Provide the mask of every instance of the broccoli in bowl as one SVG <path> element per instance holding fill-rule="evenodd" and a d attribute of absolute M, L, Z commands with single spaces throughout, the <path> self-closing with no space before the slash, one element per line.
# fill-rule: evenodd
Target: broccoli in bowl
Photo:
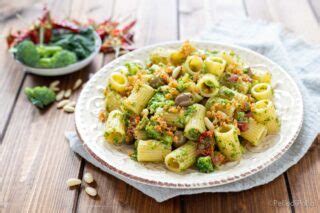
<path fill-rule="evenodd" d="M 95 50 L 95 43 L 94 30 L 91 28 L 85 28 L 87 29 L 82 29 L 77 33 L 72 32 L 68 30 L 52 30 L 52 35 L 47 43 L 36 44 L 32 41 L 28 39 L 22 41 L 11 48 L 11 50 L 18 61 L 27 66 L 34 68 L 50 69 L 66 67 L 70 65 L 83 60 L 91 55 Z"/>

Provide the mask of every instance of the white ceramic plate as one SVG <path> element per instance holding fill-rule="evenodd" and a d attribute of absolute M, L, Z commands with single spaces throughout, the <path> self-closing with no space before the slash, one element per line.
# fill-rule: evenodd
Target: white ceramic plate
<path fill-rule="evenodd" d="M 30 67 L 22 63 L 18 60 L 14 58 L 14 60 L 22 66 L 23 66 L 25 71 L 27 72 L 42 76 L 58 76 L 72 73 L 77 71 L 83 68 L 89 64 L 99 52 L 101 45 L 101 40 L 99 36 L 96 32 L 94 32 L 95 42 L 95 50 L 86 58 L 85 59 L 65 67 L 59 68 L 53 68 L 49 69 L 39 68 Z"/>
<path fill-rule="evenodd" d="M 251 65 L 263 64 L 269 67 L 272 73 L 273 79 L 272 81 L 277 84 L 275 91 L 275 102 L 282 125 L 279 135 L 268 136 L 259 148 L 253 148 L 248 151 L 240 162 L 230 163 L 224 166 L 218 171 L 208 174 L 204 174 L 192 169 L 179 174 L 168 171 L 163 164 L 157 164 L 149 163 L 143 164 L 131 160 L 127 153 L 127 146 L 116 147 L 105 142 L 103 137 L 104 129 L 104 125 L 98 121 L 98 113 L 104 108 L 104 101 L 103 90 L 106 85 L 108 76 L 119 66 L 130 60 L 138 59 L 144 61 L 148 58 L 149 53 L 157 47 L 172 48 L 178 48 L 183 42 L 172 42 L 154 45 L 142 48 L 127 54 L 113 61 L 105 66 L 93 76 L 82 91 L 76 107 L 75 119 L 77 130 L 81 138 L 85 148 L 94 158 L 107 167 L 117 173 L 128 178 L 142 183 L 160 187 L 179 188 L 200 188 L 220 185 L 233 182 L 249 176 L 261 170 L 280 158 L 289 148 L 293 143 L 299 132 L 302 124 L 303 112 L 303 106 L 301 94 L 296 84 L 290 76 L 278 65 L 261 55 L 250 50 L 236 46 L 203 41 L 192 41 L 198 48 L 205 49 L 212 49 L 233 50 L 237 53 L 247 62 Z"/>

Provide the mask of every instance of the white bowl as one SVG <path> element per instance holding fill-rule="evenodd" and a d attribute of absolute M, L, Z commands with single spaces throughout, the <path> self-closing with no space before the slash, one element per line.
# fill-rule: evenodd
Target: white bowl
<path fill-rule="evenodd" d="M 94 75 L 86 85 L 81 93 L 76 106 L 75 119 L 77 130 L 85 148 L 89 154 L 102 164 L 114 172 L 125 177 L 142 183 L 160 187 L 177 188 L 199 188 L 215 186 L 233 182 L 247 177 L 265 168 L 278 159 L 285 153 L 294 142 L 301 128 L 303 115 L 303 106 L 301 94 L 296 84 L 290 76 L 280 66 L 263 56 L 248 49 L 232 45 L 202 41 L 191 41 L 198 47 L 204 49 L 216 49 L 233 50 L 251 65 L 263 64 L 269 67 L 273 77 L 273 82 L 278 85 L 274 91 L 276 108 L 282 124 L 281 129 L 279 134 L 267 137 L 260 147 L 251 150 L 244 154 L 243 158 L 240 162 L 228 164 L 224 166 L 219 170 L 208 174 L 201 173 L 193 169 L 189 169 L 183 173 L 177 174 L 166 169 L 163 163 L 159 164 L 149 163 L 144 164 L 131 160 L 127 153 L 128 146 L 125 145 L 118 147 L 111 145 L 105 141 L 103 136 L 104 130 L 104 124 L 98 121 L 98 115 L 104 106 L 104 98 L 103 91 L 106 85 L 106 80 L 110 74 L 127 61 L 137 59 L 145 61 L 151 51 L 158 47 L 171 48 L 177 48 L 183 43 L 179 41 L 153 45 L 145 47 L 127 54 L 113 61 L 105 66 Z"/>
<path fill-rule="evenodd" d="M 42 76 L 58 76 L 72 73 L 77 71 L 83 68 L 89 64 L 99 52 L 101 47 L 101 40 L 99 36 L 96 32 L 94 32 L 95 44 L 95 48 L 93 52 L 86 58 L 80 61 L 73 64 L 71 64 L 65 67 L 57 68 L 49 68 L 51 69 L 45 68 L 38 68 L 30 67 L 22 63 L 18 60 L 15 58 L 13 59 L 17 62 L 22 66 L 23 66 L 25 71 L 29 73 L 31 73 Z"/>

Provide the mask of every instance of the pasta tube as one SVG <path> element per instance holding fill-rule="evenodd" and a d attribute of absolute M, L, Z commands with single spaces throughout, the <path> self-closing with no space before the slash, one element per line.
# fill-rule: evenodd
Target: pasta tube
<path fill-rule="evenodd" d="M 168 169 L 175 172 L 180 172 L 185 170 L 190 167 L 195 163 L 197 154 L 196 151 L 197 147 L 196 143 L 190 141 L 176 149 L 170 153 L 165 157 L 165 164 Z"/>
<path fill-rule="evenodd" d="M 112 110 L 120 109 L 121 105 L 121 103 L 122 97 L 117 93 L 113 91 L 108 91 L 106 94 L 106 100 L 105 98 L 106 104 L 106 110 L 109 112 L 114 111 Z"/>
<path fill-rule="evenodd" d="M 226 65 L 227 62 L 223 59 L 219 57 L 210 56 L 205 60 L 204 65 L 205 63 L 205 68 L 206 72 L 213 74 L 219 77 L 221 76 L 225 69 Z"/>
<path fill-rule="evenodd" d="M 227 126 L 222 126 L 217 128 L 214 130 L 216 142 L 218 146 L 220 151 L 225 155 L 228 160 L 233 161 L 238 160 L 241 158 L 242 154 L 241 147 L 237 133 L 235 126 L 231 125 L 225 125 Z"/>
<path fill-rule="evenodd" d="M 258 100 L 269 99 L 269 100 L 272 99 L 273 94 L 272 89 L 270 84 L 264 83 L 259 83 L 252 87 L 251 92 L 252 96 Z"/>
<path fill-rule="evenodd" d="M 181 112 L 176 112 L 178 113 L 163 111 L 161 114 L 162 118 L 170 125 L 175 126 L 179 128 L 183 128 L 184 126 L 184 114 L 181 110 Z"/>
<path fill-rule="evenodd" d="M 194 111 L 187 123 L 185 127 L 184 132 L 185 137 L 186 137 L 191 140 L 197 140 L 201 133 L 203 133 L 206 129 L 204 121 L 205 113 L 206 109 L 203 105 L 197 104 L 193 104 L 192 107 L 194 107 Z"/>
<path fill-rule="evenodd" d="M 204 64 L 202 58 L 198 56 L 189 56 L 186 61 L 183 65 L 183 67 L 184 71 L 192 75 L 197 74 L 195 73 L 200 73 L 203 69 Z"/>
<path fill-rule="evenodd" d="M 257 122 L 252 118 L 250 118 L 248 124 L 248 129 L 245 131 L 241 132 L 241 136 L 248 141 L 253 145 L 256 146 L 260 144 L 265 136 L 267 135 L 267 130 L 266 126 Z"/>
<path fill-rule="evenodd" d="M 110 143 L 115 145 L 119 145 L 125 141 L 125 127 L 124 114 L 119 110 L 115 110 L 111 112 L 110 112 L 107 119 L 106 124 L 106 128 L 105 133 L 104 135 L 106 140 Z"/>
<path fill-rule="evenodd" d="M 136 114 L 140 114 L 143 109 L 145 108 L 149 101 L 152 97 L 155 91 L 153 88 L 146 84 L 137 84 L 133 90 L 130 95 L 127 99 L 125 99 L 123 103 L 125 108 L 131 111 Z"/>
<path fill-rule="evenodd" d="M 166 65 L 167 64 L 170 62 L 170 55 L 171 55 L 173 51 L 169 49 L 159 48 L 157 48 L 157 49 L 150 53 L 150 59 L 153 64 L 161 64 L 161 63 Z"/>
<path fill-rule="evenodd" d="M 222 86 L 219 90 L 219 96 L 225 98 L 229 100 L 233 100 L 237 101 L 239 107 L 240 106 L 241 106 L 248 102 L 248 97 L 245 95 L 234 90 L 228 88 L 224 86 Z"/>
<path fill-rule="evenodd" d="M 228 66 L 229 65 L 233 65 L 233 64 L 237 65 L 237 63 L 234 58 L 230 55 L 231 54 L 224 51 L 222 52 L 221 53 L 221 58 L 225 60 Z"/>
<path fill-rule="evenodd" d="M 205 97 L 211 97 L 217 94 L 218 93 L 220 84 L 219 83 L 215 76 L 212 74 L 205 74 L 199 79 L 197 83 L 197 87 L 199 88 L 200 92 L 201 95 Z"/>
<path fill-rule="evenodd" d="M 137 160 L 140 162 L 163 162 L 165 158 L 171 151 L 171 146 L 160 142 L 161 141 L 153 140 L 140 140 L 138 141 L 137 152 Z"/>
<path fill-rule="evenodd" d="M 118 92 L 122 92 L 125 91 L 125 90 L 128 85 L 128 81 L 127 77 L 123 74 L 118 72 L 113 72 L 115 73 L 112 73 L 109 79 L 109 84 L 111 88 Z"/>
<path fill-rule="evenodd" d="M 252 108 L 253 118 L 258 121 L 258 122 L 263 124 L 267 127 L 268 131 L 268 134 L 274 134 L 278 132 L 280 128 L 280 123 L 278 118 L 276 112 L 275 108 L 271 100 L 261 100 L 255 103 L 254 103 Z"/>
<path fill-rule="evenodd" d="M 270 83 L 271 81 L 271 73 L 269 71 L 260 69 L 252 68 L 251 67 L 252 75 L 252 79 L 256 80 L 260 83 Z"/>

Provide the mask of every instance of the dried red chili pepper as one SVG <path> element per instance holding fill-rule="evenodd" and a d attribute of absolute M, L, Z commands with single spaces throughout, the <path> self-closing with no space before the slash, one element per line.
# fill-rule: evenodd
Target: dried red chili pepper
<path fill-rule="evenodd" d="M 52 25 L 54 29 L 64 29 L 72 31 L 70 32 L 78 33 L 80 31 L 80 27 L 73 22 L 66 20 L 64 20 L 59 22 L 57 21 L 52 21 Z"/>

